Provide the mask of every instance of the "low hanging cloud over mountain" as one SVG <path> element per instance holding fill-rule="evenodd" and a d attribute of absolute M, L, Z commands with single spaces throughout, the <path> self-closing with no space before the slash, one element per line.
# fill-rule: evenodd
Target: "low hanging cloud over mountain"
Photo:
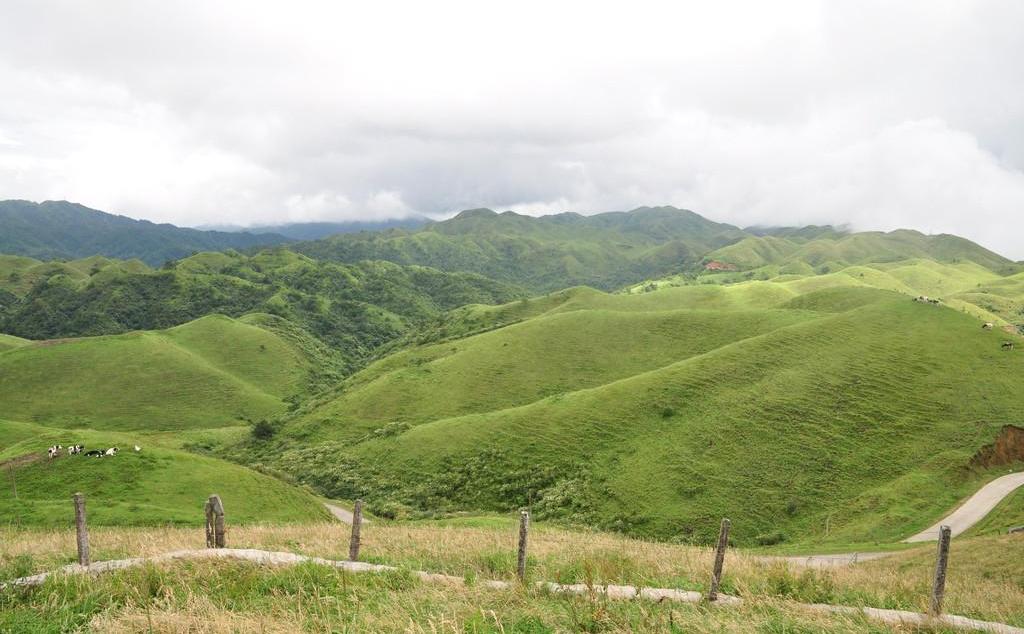
<path fill-rule="evenodd" d="M 67 199 L 128 215 L 181 224 L 248 224 L 446 214 L 479 205 L 535 213 L 624 209 L 645 204 L 674 204 L 735 224 L 849 223 L 856 229 L 907 227 L 965 235 L 1012 257 L 1024 258 L 1024 92 L 1024 3 L 1005 1 L 706 3 L 685 7 L 636 1 L 609 9 L 590 3 L 304 3 L 127 1 L 97 4 L 14 0 L 0 9 L 0 198 Z"/>

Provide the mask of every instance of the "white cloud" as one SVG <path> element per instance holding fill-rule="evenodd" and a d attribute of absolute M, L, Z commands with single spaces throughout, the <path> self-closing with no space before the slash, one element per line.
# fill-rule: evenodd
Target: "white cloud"
<path fill-rule="evenodd" d="M 539 213 L 569 210 L 587 213 L 652 204 L 676 204 L 737 224 L 851 223 L 860 229 L 906 227 L 963 234 L 1014 257 L 1024 258 L 1024 126 L 1023 3 L 1006 1 L 824 2 L 670 4 L 644 1 L 611 7 L 582 2 L 494 4 L 467 2 L 296 3 L 127 1 L 104 5 L 18 0 L 5 4 L 0 37 L 0 198 L 64 198 L 129 215 L 185 224 L 270 222 L 449 213 L 477 205 Z"/>

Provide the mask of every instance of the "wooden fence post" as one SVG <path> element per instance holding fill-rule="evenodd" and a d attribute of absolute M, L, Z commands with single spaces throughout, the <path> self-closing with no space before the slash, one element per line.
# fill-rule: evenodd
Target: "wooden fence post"
<path fill-rule="evenodd" d="M 219 495 L 211 495 L 207 503 L 209 512 L 208 518 L 211 518 L 213 540 L 212 547 L 217 548 L 225 548 L 225 521 L 224 508 Z M 208 546 L 210 540 L 208 536 Z"/>
<path fill-rule="evenodd" d="M 731 523 L 729 519 L 723 518 L 721 522 L 720 532 L 716 548 L 714 564 L 710 587 L 707 597 L 708 601 L 716 601 L 718 597 L 718 592 L 721 580 L 725 554 L 728 543 L 728 539 Z"/>
<path fill-rule="evenodd" d="M 944 595 L 947 570 L 949 549 L 951 537 L 951 530 L 949 526 L 941 526 L 939 532 L 937 558 L 933 587 L 930 606 L 930 613 L 933 617 L 941 614 Z"/>
<path fill-rule="evenodd" d="M 526 565 L 527 549 L 529 526 L 529 512 L 522 509 L 520 517 L 519 537 L 517 557 L 517 578 L 521 581 L 525 581 Z"/>
<path fill-rule="evenodd" d="M 87 528 L 85 506 L 85 499 L 83 493 L 75 493 L 73 496 L 75 510 L 76 530 L 76 534 L 78 557 L 78 563 L 82 566 L 89 566 L 90 562 L 88 529 Z"/>
<path fill-rule="evenodd" d="M 349 559 L 356 562 L 358 559 L 361 541 L 362 507 L 363 503 L 361 499 L 357 499 L 354 504 L 352 516 L 352 525 L 349 552 Z"/>
<path fill-rule="evenodd" d="M 211 501 L 209 499 L 204 503 L 205 523 L 206 548 L 215 548 L 213 508 Z"/>

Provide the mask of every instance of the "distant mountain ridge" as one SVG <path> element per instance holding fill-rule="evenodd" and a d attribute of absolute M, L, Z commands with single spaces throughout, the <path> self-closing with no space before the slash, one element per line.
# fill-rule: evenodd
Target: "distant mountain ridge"
<path fill-rule="evenodd" d="M 434 222 L 424 218 L 362 222 L 285 224 L 269 227 L 282 233 L 253 234 L 245 232 L 190 229 L 125 218 L 65 202 L 0 201 L 0 254 L 22 255 L 42 259 L 79 259 L 98 255 L 126 259 L 138 258 L 152 266 L 199 252 L 281 245 L 312 258 L 349 264 L 370 260 L 431 267 L 442 271 L 474 273 L 540 294 L 583 284 L 609 292 L 641 281 L 681 274 L 698 275 L 714 270 L 750 272 L 757 275 L 825 273 L 856 265 L 926 258 L 941 263 L 971 261 L 1003 276 L 1020 272 L 1021 265 L 965 239 L 950 235 L 928 235 L 905 229 L 888 232 L 853 232 L 842 226 L 768 227 L 741 227 L 713 221 L 691 211 L 667 206 L 585 215 L 569 212 L 537 217 L 482 208 L 465 210 L 446 220 Z"/>
<path fill-rule="evenodd" d="M 81 258 L 96 255 L 126 259 L 138 258 L 151 265 L 159 265 L 168 260 L 188 256 L 194 252 L 230 249 L 242 249 L 288 243 L 289 239 L 282 235 L 208 231 L 178 227 L 170 224 L 159 224 L 108 213 L 65 201 L 49 201 L 38 203 L 22 200 L 0 201 L 0 253 L 26 256 L 44 260 Z"/>
<path fill-rule="evenodd" d="M 521 284 L 538 293 L 584 284 L 609 291 L 635 280 L 668 273 L 698 262 L 706 253 L 741 240 L 749 235 L 733 225 L 711 221 L 693 212 L 669 207 L 643 207 L 627 212 L 611 212 L 586 216 L 570 212 L 534 218 L 509 211 L 498 213 L 489 209 L 469 209 L 447 220 L 433 223 L 414 231 L 395 229 L 382 232 L 338 235 L 318 241 L 298 243 L 289 248 L 312 257 L 349 263 L 367 259 L 380 259 L 402 264 L 417 264 L 445 270 L 474 272 L 501 281 Z"/>
<path fill-rule="evenodd" d="M 329 222 L 302 222 L 261 225 L 246 227 L 235 225 L 201 225 L 194 228 L 205 231 L 240 232 L 275 234 L 296 240 L 315 240 L 338 234 L 366 231 L 378 231 L 395 228 L 416 229 L 430 222 L 429 218 L 421 216 L 377 220 L 364 220 Z"/>

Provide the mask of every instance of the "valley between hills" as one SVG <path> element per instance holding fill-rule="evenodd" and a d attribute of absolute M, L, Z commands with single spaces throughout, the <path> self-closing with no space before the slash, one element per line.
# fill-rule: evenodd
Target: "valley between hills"
<path fill-rule="evenodd" d="M 704 589 L 695 573 L 648 572 L 657 556 L 681 562 L 716 541 L 721 517 L 732 519 L 731 545 L 747 556 L 728 591 L 808 602 L 858 602 L 917 610 L 916 593 L 893 578 L 871 591 L 868 578 L 926 566 L 929 552 L 901 542 L 945 517 L 989 481 L 1024 468 L 1024 267 L 962 238 L 913 232 L 853 233 L 827 227 L 740 229 L 672 208 L 642 208 L 624 213 L 531 217 L 473 209 L 444 222 L 168 258 L 162 264 L 95 253 L 85 258 L 37 259 L 16 251 L 0 256 L 0 505 L 4 579 L 50 569 L 64 558 L 37 546 L 71 526 L 70 493 L 84 492 L 103 555 L 138 556 L 179 542 L 203 524 L 202 503 L 211 492 L 222 496 L 237 542 L 330 557 L 324 530 L 342 532 L 323 503 L 365 503 L 373 561 L 457 574 L 503 579 L 513 571 L 498 544 L 524 507 L 539 530 L 538 579 L 646 583 Z M 1014 489 L 955 540 L 968 581 L 955 586 L 953 604 L 970 616 L 1024 626 L 1024 558 L 998 555 L 1024 546 L 1008 529 L 1024 524 L 1024 489 Z M 896 550 L 891 557 L 835 572 L 770 572 L 754 562 L 757 557 Z M 45 455 L 48 446 L 122 449 L 109 459 Z M 451 538 L 467 554 L 447 559 L 428 544 Z M 415 605 L 429 600 L 399 580 L 393 590 Z M 572 554 L 572 541 L 598 540 L 607 550 Z M 774 606 L 781 623 L 812 627 L 783 607 Z M 355 590 L 380 601 L 378 582 L 358 581 Z M 35 609 L 11 603 L 7 627 Z M 859 632 L 860 621 L 813 625 Z M 972 584 L 996 599 L 978 599 Z M 32 253 L 54 254 L 36 241 Z"/>

